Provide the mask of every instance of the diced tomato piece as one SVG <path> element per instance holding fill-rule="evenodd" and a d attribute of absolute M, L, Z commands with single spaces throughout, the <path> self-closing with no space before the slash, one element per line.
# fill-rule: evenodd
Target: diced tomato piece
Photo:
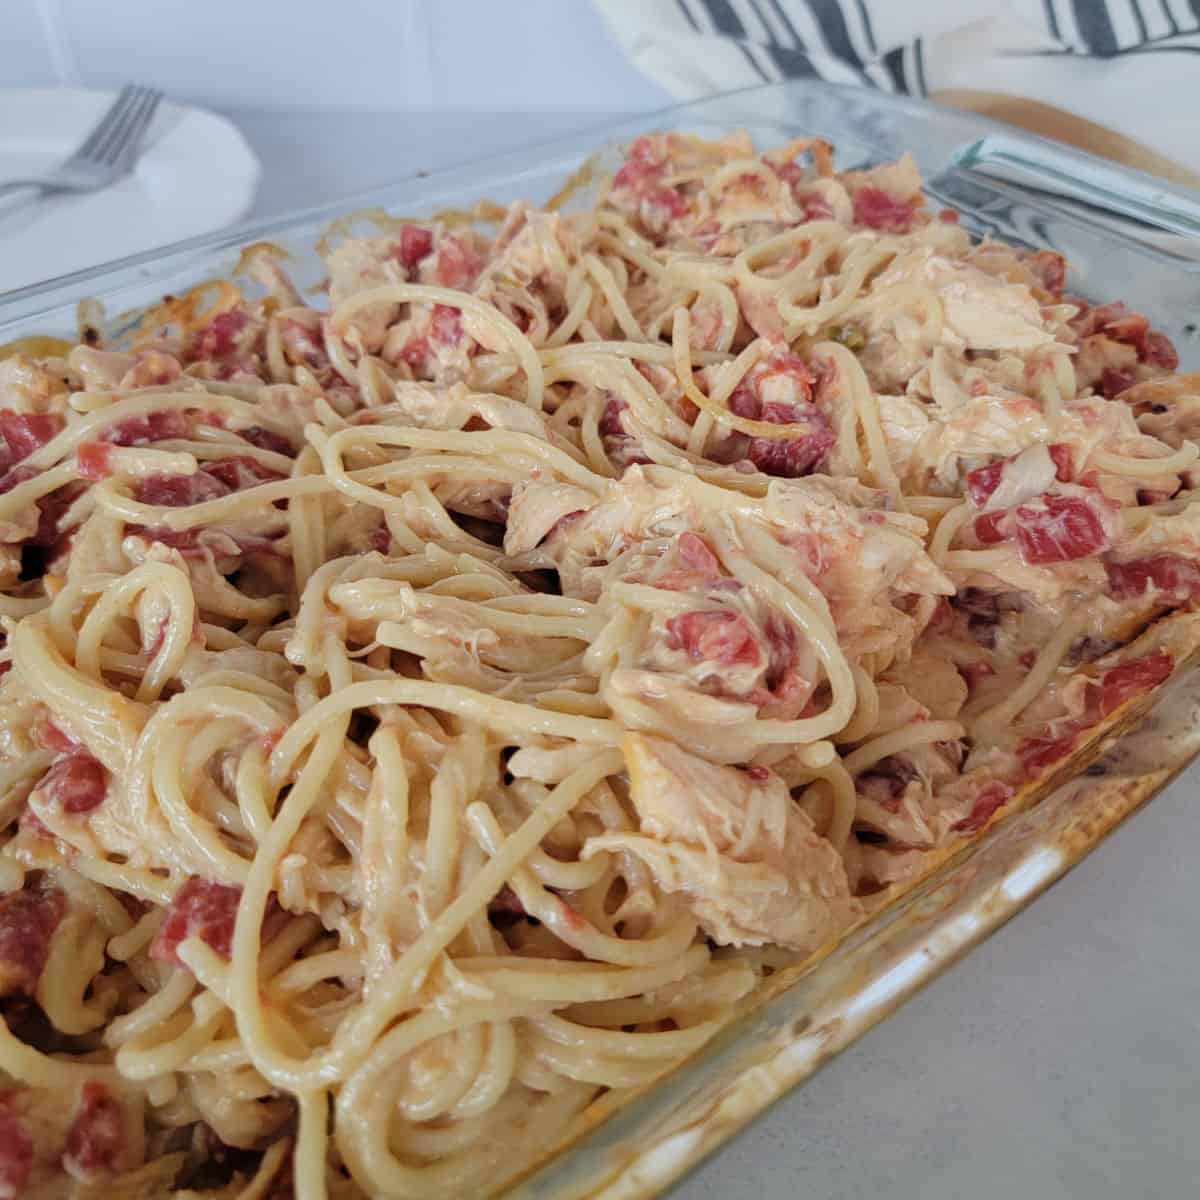
<path fill-rule="evenodd" d="M 677 219 L 687 214 L 688 208 L 686 199 L 679 191 L 660 182 L 666 165 L 665 154 L 651 137 L 636 139 L 630 148 L 627 160 L 613 178 L 613 193 L 628 192 L 644 212 L 650 209 L 656 218 Z"/>
<path fill-rule="evenodd" d="M 239 435 L 256 448 L 293 457 L 295 452 L 292 445 L 287 438 L 264 428 L 260 426 L 252 426 L 237 431 Z"/>
<path fill-rule="evenodd" d="M 900 234 L 908 232 L 914 220 L 914 205 L 909 201 L 893 197 L 881 188 L 869 185 L 857 189 L 853 196 L 853 218 L 855 223 L 877 230 Z"/>
<path fill-rule="evenodd" d="M 750 419 L 773 420 L 763 412 L 764 404 L 774 404 L 778 407 L 806 406 L 811 403 L 818 377 L 806 361 L 788 352 L 776 351 L 761 363 L 755 365 L 740 382 L 728 400 L 728 408 L 736 415 Z"/>
<path fill-rule="evenodd" d="M 249 315 L 241 309 L 232 309 L 218 314 L 194 333 L 191 350 L 193 357 L 203 360 L 220 359 L 228 356 L 236 350 L 238 339 L 249 323 Z"/>
<path fill-rule="evenodd" d="M 15 994 L 33 995 L 46 961 L 51 938 L 66 911 L 66 896 L 61 890 L 50 888 L 27 888 L 0 896 L 0 997 Z"/>
<path fill-rule="evenodd" d="M 1058 443 L 1049 445 L 1048 450 L 1056 469 L 1056 478 L 1061 482 L 1070 482 L 1073 476 L 1074 465 L 1071 448 L 1065 444 Z"/>
<path fill-rule="evenodd" d="M 34 1158 L 34 1148 L 33 1141 L 23 1122 L 13 1113 L 0 1108 L 0 1200 L 17 1200 L 23 1193 L 32 1170 Z"/>
<path fill-rule="evenodd" d="M 477 253 L 461 238 L 447 233 L 438 240 L 435 273 L 437 282 L 443 286 L 453 288 L 465 288 L 472 282 L 482 266 L 482 261 Z"/>
<path fill-rule="evenodd" d="M 202 470 L 190 475 L 153 475 L 137 481 L 135 487 L 135 495 L 138 501 L 147 504 L 175 507 L 188 506 L 225 496 L 232 489 L 206 471 Z"/>
<path fill-rule="evenodd" d="M 91 811 L 102 803 L 107 795 L 108 775 L 101 763 L 86 751 L 77 750 L 55 762 L 40 780 L 37 786 L 45 795 L 50 804 L 69 814 L 79 814 Z"/>
<path fill-rule="evenodd" d="M 999 485 L 1007 460 L 999 460 L 968 472 L 965 478 L 968 496 L 972 504 L 978 507 L 983 507 Z"/>
<path fill-rule="evenodd" d="M 55 414 L 29 414 L 3 409 L 0 413 L 0 433 L 8 447 L 8 465 L 19 463 L 58 434 L 64 426 L 63 418 Z"/>
<path fill-rule="evenodd" d="M 686 215 L 688 211 L 687 201 L 675 188 L 659 186 L 647 189 L 643 196 L 643 204 L 653 209 L 660 210 L 662 214 L 669 218 L 677 219 Z"/>
<path fill-rule="evenodd" d="M 34 728 L 34 740 L 40 747 L 54 751 L 61 754 L 69 754 L 75 752 L 79 747 L 79 742 L 64 731 L 51 720 L 47 718 L 38 721 Z"/>
<path fill-rule="evenodd" d="M 823 460 L 836 443 L 836 437 L 825 415 L 813 405 L 804 406 L 767 403 L 763 408 L 761 419 L 774 424 L 794 424 L 807 426 L 808 432 L 777 439 L 753 436 L 747 451 L 747 458 L 760 470 L 769 475 L 786 478 L 796 478 L 811 473 Z"/>
<path fill-rule="evenodd" d="M 103 440 L 122 446 L 143 445 L 163 440 L 185 438 L 190 431 L 189 419 L 183 412 L 172 409 L 129 418 L 110 427 L 102 436 Z"/>
<path fill-rule="evenodd" d="M 1101 681 L 1100 713 L 1107 717 L 1129 700 L 1157 686 L 1168 678 L 1174 666 L 1172 656 L 1161 650 L 1150 655 L 1121 664 L 1106 671 Z"/>
<path fill-rule="evenodd" d="M 810 473 L 822 460 L 837 441 L 826 415 L 811 402 L 817 378 L 805 360 L 785 352 L 777 352 L 750 370 L 727 401 L 730 411 L 740 417 L 776 424 L 795 424 L 808 427 L 808 432 L 785 438 L 751 437 L 745 456 L 765 474 L 793 478 Z"/>
<path fill-rule="evenodd" d="M 1076 744 L 1084 726 L 1078 722 L 1067 722 L 1057 735 L 1040 735 L 1025 739 L 1018 745 L 1017 752 L 1027 776 L 1033 776 L 1070 754 Z"/>
<path fill-rule="evenodd" d="M 1200 594 L 1200 568 L 1191 560 L 1173 554 L 1163 554 L 1151 558 L 1122 563 L 1109 563 L 1106 568 L 1110 587 L 1114 596 L 1119 599 L 1144 596 L 1153 589 L 1164 594 L 1164 598 L 1179 603 Z"/>
<path fill-rule="evenodd" d="M 76 454 L 77 468 L 83 477 L 91 481 L 97 481 L 107 477 L 111 472 L 111 457 L 113 446 L 107 442 L 85 442 L 78 447 Z"/>
<path fill-rule="evenodd" d="M 1099 392 L 1106 398 L 1112 399 L 1131 387 L 1136 381 L 1136 375 L 1132 370 L 1107 367 L 1102 370 L 1099 382 Z"/>
<path fill-rule="evenodd" d="M 971 811 L 968 815 L 953 826 L 954 832 L 974 832 L 982 828 L 996 811 L 1005 805 L 1013 797 L 1013 788 L 999 781 L 991 781 L 983 786 L 978 793 Z"/>
<path fill-rule="evenodd" d="M 239 491 L 263 482 L 278 480 L 285 476 L 249 456 L 233 456 L 226 459 L 206 463 L 201 473 L 215 479 L 230 491 Z"/>
<path fill-rule="evenodd" d="M 1000 524 L 1009 514 L 1005 511 L 998 511 L 980 515 L 975 519 L 973 528 L 976 539 L 981 543 L 987 545 L 999 543 L 1005 540 L 1006 534 L 1000 530 Z"/>
<path fill-rule="evenodd" d="M 745 772 L 754 782 L 761 783 L 767 782 L 771 777 L 771 772 L 768 768 L 758 765 L 752 765 L 745 768 Z"/>
<path fill-rule="evenodd" d="M 188 937 L 198 937 L 217 953 L 228 960 L 230 954 L 237 911 L 242 888 L 224 885 L 193 876 L 179 888 L 167 909 L 165 917 L 150 947 L 150 956 L 156 960 L 181 965 L 177 952 L 179 944 Z"/>
<path fill-rule="evenodd" d="M 967 473 L 965 479 L 968 497 L 976 507 L 983 507 L 995 492 L 1001 481 L 1004 470 L 1013 460 L 1013 456 L 992 462 Z M 1057 479 L 1067 483 L 1072 479 L 1073 459 L 1070 447 L 1066 444 L 1056 443 L 1046 447 L 1055 466 Z"/>
<path fill-rule="evenodd" d="M 648 177 L 657 177 L 661 172 L 665 163 L 665 155 L 654 138 L 648 135 L 642 135 L 629 146 L 626 161 L 616 174 L 613 181 L 614 187 L 632 187 Z"/>
<path fill-rule="evenodd" d="M 1108 535 L 1095 505 L 1079 497 L 1048 495 L 1019 506 L 1015 510 L 1015 536 L 1022 559 L 1033 566 L 1070 561 L 1090 556 L 1106 548 L 1109 543 Z"/>
<path fill-rule="evenodd" d="M 0 479 L 0 494 L 4 494 L 12 490 L 18 485 L 35 477 L 40 472 L 28 466 L 19 466 L 6 472 Z"/>
<path fill-rule="evenodd" d="M 97 1080 L 87 1080 L 82 1086 L 73 1118 L 66 1137 L 65 1159 L 70 1166 L 83 1174 L 111 1170 L 119 1159 L 125 1149 L 125 1131 L 121 1105 L 105 1085 Z"/>
<path fill-rule="evenodd" d="M 433 236 L 432 232 L 417 225 L 405 223 L 400 227 L 397 254 L 400 263 L 410 272 L 426 257 L 431 253 L 433 246 Z"/>
<path fill-rule="evenodd" d="M 744 617 L 732 612 L 720 610 L 701 610 L 672 617 L 666 622 L 667 642 L 669 648 L 684 651 L 692 660 L 713 662 L 724 666 L 743 665 L 756 665 L 762 662 L 762 649 L 753 630 Z"/>

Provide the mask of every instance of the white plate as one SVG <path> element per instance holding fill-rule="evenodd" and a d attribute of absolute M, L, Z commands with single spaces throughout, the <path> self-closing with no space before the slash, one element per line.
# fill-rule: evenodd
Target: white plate
<path fill-rule="evenodd" d="M 164 102 L 152 122 L 134 172 L 100 192 L 28 199 L 29 193 L 0 201 L 0 293 L 221 228 L 243 217 L 254 200 L 260 166 L 243 137 L 230 122 L 211 113 Z M 79 89 L 0 90 L 0 181 L 48 172 L 76 149 L 114 98 L 114 93 Z"/>

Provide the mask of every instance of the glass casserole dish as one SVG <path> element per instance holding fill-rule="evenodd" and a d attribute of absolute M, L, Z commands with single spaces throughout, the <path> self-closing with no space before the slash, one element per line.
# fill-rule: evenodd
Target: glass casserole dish
<path fill-rule="evenodd" d="M 547 199 L 590 153 L 652 129 L 677 129 L 712 135 L 740 126 L 763 148 L 802 134 L 819 134 L 836 144 L 840 168 L 871 165 L 910 150 L 920 165 L 930 197 L 959 209 L 971 231 L 1062 252 L 1075 267 L 1072 290 L 1098 297 L 1120 295 L 1149 316 L 1177 344 L 1183 370 L 1200 366 L 1200 350 L 1186 314 L 1195 311 L 1200 277 L 1182 241 L 1200 232 L 1200 211 L 1193 199 L 1176 189 L 971 118 L 904 101 L 812 84 L 794 84 L 707 101 L 392 187 L 338 206 L 228 237 L 208 239 L 6 296 L 0 315 L 0 343 L 31 335 L 70 335 L 75 327 L 75 302 L 84 297 L 101 301 L 109 313 L 132 312 L 162 296 L 229 273 L 241 243 L 268 238 L 291 253 L 301 285 L 318 283 L 322 269 L 310 250 L 332 218 L 369 206 L 407 215 L 467 206 L 476 199 Z M 755 998 L 750 1010 L 703 1051 L 637 1098 L 611 1094 L 588 1114 L 596 1127 L 511 1192 L 527 1196 L 651 1195 L 1027 902 L 1190 757 L 1191 704 L 1177 697 L 1153 718 L 1159 749 L 1151 751 L 1141 733 L 1116 748 L 1108 766 L 1004 823 L 796 980 L 783 971 Z M 1133 780 L 1116 788 L 1107 785 L 1116 772 Z M 1156 234 L 1114 218 L 1154 225 Z"/>

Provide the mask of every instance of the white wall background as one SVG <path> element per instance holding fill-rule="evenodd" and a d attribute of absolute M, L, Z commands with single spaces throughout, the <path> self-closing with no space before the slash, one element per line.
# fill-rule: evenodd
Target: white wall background
<path fill-rule="evenodd" d="M 131 80 L 158 87 L 177 99 L 223 110 L 377 110 L 540 111 L 612 113 L 649 110 L 666 102 L 666 95 L 629 65 L 609 38 L 589 0 L 203 0 L 0 0 L 0 87 L 55 85 L 110 86 Z"/>

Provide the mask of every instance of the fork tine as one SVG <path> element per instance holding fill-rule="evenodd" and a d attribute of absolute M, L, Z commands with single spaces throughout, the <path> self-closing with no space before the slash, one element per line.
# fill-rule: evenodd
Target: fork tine
<path fill-rule="evenodd" d="M 129 166 L 139 151 L 141 141 L 156 112 L 162 97 L 160 92 L 149 90 L 144 93 L 142 105 L 128 123 L 123 141 L 115 150 L 112 156 L 112 164 L 119 169 Z"/>
<path fill-rule="evenodd" d="M 109 165 L 123 145 L 127 130 L 143 103 L 146 89 L 139 87 L 133 89 L 132 98 L 117 121 L 113 123 L 88 156 L 93 160 Z"/>
<path fill-rule="evenodd" d="M 127 108 L 133 101 L 137 89 L 131 85 L 126 85 L 93 128 L 83 143 L 72 155 L 72 159 L 89 158 L 99 142 L 123 116 Z"/>

